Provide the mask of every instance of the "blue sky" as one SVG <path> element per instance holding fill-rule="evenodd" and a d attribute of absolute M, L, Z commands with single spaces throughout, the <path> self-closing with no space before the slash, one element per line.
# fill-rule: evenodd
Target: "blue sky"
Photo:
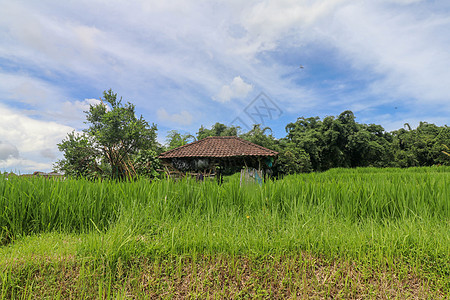
<path fill-rule="evenodd" d="M 400 128 L 407 122 L 416 127 L 420 120 L 442 125 L 449 124 L 450 110 L 450 1 L 392 0 L 364 1 L 345 0 L 219 1 L 114 1 L 98 0 L 58 1 L 42 0 L 38 1 L 0 0 L 0 131 L 0 170 L 27 173 L 35 171 L 51 171 L 53 163 L 61 157 L 56 146 L 69 132 L 86 128 L 83 111 L 97 102 L 103 91 L 111 88 L 126 100 L 134 103 L 138 112 L 148 121 L 158 124 L 158 140 L 164 143 L 167 131 L 174 129 L 195 134 L 201 125 L 209 127 L 217 121 L 228 125 L 239 122 L 250 127 L 256 119 L 271 127 L 277 138 L 285 136 L 284 126 L 300 117 L 337 115 L 348 108 L 354 112 L 359 122 L 380 124 L 388 131 Z"/>

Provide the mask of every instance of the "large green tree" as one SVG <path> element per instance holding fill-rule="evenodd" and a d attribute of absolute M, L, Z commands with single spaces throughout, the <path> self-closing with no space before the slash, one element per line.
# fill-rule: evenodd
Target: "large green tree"
<path fill-rule="evenodd" d="M 151 127 L 142 117 L 136 117 L 134 105 L 130 103 L 122 104 L 122 98 L 118 99 L 111 89 L 104 92 L 100 104 L 92 105 L 86 113 L 86 123 L 90 126 L 80 134 L 72 133 L 58 145 L 60 151 L 64 152 L 64 158 L 56 163 L 56 168 L 72 176 L 88 176 L 97 175 L 121 179 L 127 176 L 137 175 L 143 168 L 138 164 L 148 164 L 149 161 L 153 161 L 149 156 L 155 156 L 160 148 L 156 140 L 157 127 L 153 123 Z"/>
<path fill-rule="evenodd" d="M 393 155 L 391 148 L 391 135 L 385 132 L 383 128 L 379 125 L 371 124 L 370 125 L 356 123 L 354 113 L 350 111 L 345 111 L 337 117 L 329 116 L 321 120 L 317 117 L 306 118 L 302 117 L 298 118 L 296 122 L 287 124 L 286 129 L 287 133 L 286 140 L 287 149 L 292 154 L 297 152 L 300 157 L 309 158 L 311 169 L 317 171 L 326 170 L 335 167 L 386 166 L 387 166 L 392 159 Z"/>
<path fill-rule="evenodd" d="M 446 126 L 439 126 L 425 122 L 420 122 L 418 127 L 414 130 L 407 122 L 404 127 L 406 127 L 392 132 L 393 138 L 393 146 L 395 157 L 396 166 L 402 167 L 423 166 L 430 166 L 436 164 L 449 164 L 449 162 L 442 151 L 445 151 L 445 147 L 450 143 L 450 127 Z"/>

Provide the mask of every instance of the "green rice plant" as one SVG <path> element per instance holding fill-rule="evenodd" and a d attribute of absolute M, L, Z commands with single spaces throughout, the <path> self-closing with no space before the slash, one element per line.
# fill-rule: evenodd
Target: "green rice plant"
<path fill-rule="evenodd" d="M 138 257 L 154 258 L 175 255 L 209 254 L 226 253 L 232 255 L 280 255 L 305 251 L 334 258 L 339 257 L 361 260 L 376 264 L 385 261 L 392 263 L 400 259 L 422 268 L 426 266 L 435 274 L 449 275 L 450 239 L 450 167 L 431 167 L 404 169 L 385 168 L 333 169 L 323 173 L 300 174 L 288 176 L 279 180 L 268 180 L 262 185 L 240 185 L 238 176 L 230 176 L 222 186 L 213 181 L 198 182 L 193 179 L 149 181 L 144 178 L 129 182 L 72 180 L 56 181 L 39 178 L 20 178 L 0 179 L 0 225 L 3 243 L 8 243 L 25 236 L 56 232 L 79 235 L 82 240 L 76 251 L 80 257 L 94 258 L 115 267 L 119 261 L 128 261 Z"/>

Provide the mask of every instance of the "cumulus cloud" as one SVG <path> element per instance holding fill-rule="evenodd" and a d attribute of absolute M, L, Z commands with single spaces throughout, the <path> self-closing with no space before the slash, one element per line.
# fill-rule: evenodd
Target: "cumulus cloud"
<path fill-rule="evenodd" d="M 7 140 L 16 146 L 20 152 L 37 151 L 48 148 L 49 146 L 56 147 L 56 143 L 59 143 L 66 135 L 66 134 L 74 129 L 71 127 L 59 124 L 55 122 L 49 121 L 36 120 L 26 116 L 21 115 L 14 111 L 4 107 L 0 106 L 0 115 L 2 116 L 0 119 L 0 140 Z"/>
<path fill-rule="evenodd" d="M 73 102 L 68 102 L 70 101 L 65 102 L 64 104 L 68 106 L 69 109 L 76 110 L 85 111 L 89 110 L 90 106 L 93 105 L 97 105 L 101 103 L 101 100 L 92 98 L 89 98 L 82 101 L 77 100 Z"/>
<path fill-rule="evenodd" d="M 19 152 L 16 146 L 13 145 L 9 143 L 7 143 L 0 141 L 0 161 L 6 161 L 7 159 L 14 158 L 18 158 L 19 156 Z"/>
<path fill-rule="evenodd" d="M 157 112 L 157 116 L 160 121 L 171 122 L 181 125 L 189 125 L 193 122 L 193 117 L 189 112 L 184 110 L 177 114 L 177 113 L 173 114 L 169 114 L 164 108 L 160 108 Z"/>
<path fill-rule="evenodd" d="M 66 121 L 71 120 L 76 121 L 85 120 L 85 111 L 89 111 L 90 105 L 96 105 L 102 102 L 98 99 L 86 99 L 82 101 L 78 100 L 74 101 L 66 101 L 61 104 L 59 111 L 56 111 L 54 115 L 60 119 L 65 119 Z"/>
<path fill-rule="evenodd" d="M 50 160 L 55 160 L 57 157 L 56 152 L 55 154 L 54 149 L 48 148 L 44 149 L 43 149 L 39 152 L 42 157 L 52 159 Z"/>
<path fill-rule="evenodd" d="M 0 156 L 4 159 L 0 167 L 22 168 L 42 167 L 51 168 L 51 164 L 56 157 L 58 152 L 57 145 L 70 132 L 74 130 L 72 127 L 67 126 L 50 121 L 36 120 L 20 114 L 16 111 L 12 110 L 0 105 L 0 140 L 9 142 L 1 145 Z"/>
<path fill-rule="evenodd" d="M 236 76 L 232 81 L 230 85 L 224 85 L 216 96 L 212 97 L 213 100 L 223 103 L 229 102 L 232 99 L 236 99 L 245 98 L 248 94 L 253 89 L 252 85 L 245 82 L 244 81 L 240 76 Z"/>

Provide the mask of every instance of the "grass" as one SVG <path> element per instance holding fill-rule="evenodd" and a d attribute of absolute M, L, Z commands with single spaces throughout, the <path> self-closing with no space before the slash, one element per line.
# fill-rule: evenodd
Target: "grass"
<path fill-rule="evenodd" d="M 446 296 L 432 284 L 417 276 L 405 263 L 376 268 L 344 260 L 333 260 L 302 254 L 283 256 L 279 255 L 260 257 L 217 255 L 212 256 L 204 255 L 159 257 L 154 259 L 142 258 L 125 262 L 119 260 L 115 271 L 100 263 L 71 260 L 54 260 L 44 263 L 36 261 L 18 265 L 3 272 L 3 298 L 26 298 L 30 296 L 37 298 L 59 297 L 63 299 L 106 298 L 122 299 L 129 298 L 206 298 L 210 296 L 216 298 L 312 298 L 420 298 L 428 297 L 436 299 Z"/>
<path fill-rule="evenodd" d="M 86 297 L 99 298 L 159 295 L 164 297 L 209 296 L 241 298 L 246 296 L 266 298 L 304 297 L 387 298 L 443 298 L 450 293 L 450 168 L 445 167 L 402 169 L 334 169 L 323 173 L 301 174 L 258 185 L 239 186 L 239 177 L 231 176 L 223 185 L 192 180 L 177 182 L 166 180 L 151 182 L 144 179 L 132 182 L 68 180 L 55 181 L 38 178 L 12 178 L 0 181 L 0 222 L 1 234 L 0 263 L 3 273 L 1 290 L 4 298 L 34 295 L 68 298 Z"/>

